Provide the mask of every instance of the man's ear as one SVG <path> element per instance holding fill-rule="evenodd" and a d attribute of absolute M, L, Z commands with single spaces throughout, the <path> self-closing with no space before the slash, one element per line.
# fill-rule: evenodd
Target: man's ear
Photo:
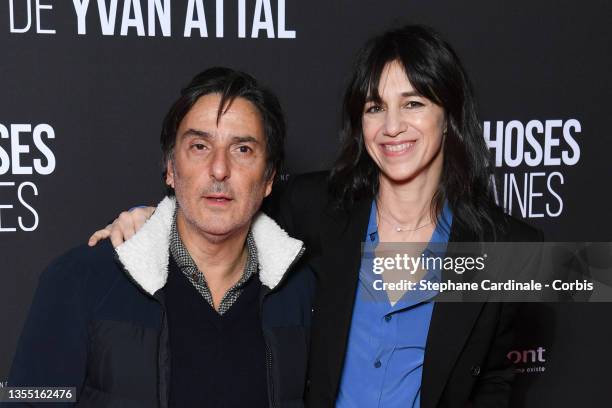
<path fill-rule="evenodd" d="M 270 175 L 266 181 L 265 192 L 264 198 L 265 197 L 269 196 L 272 190 L 272 188 L 276 173 L 276 170 L 273 170 L 271 175 Z"/>
<path fill-rule="evenodd" d="M 171 159 L 166 160 L 166 185 L 174 189 L 174 168 L 173 163 Z"/>

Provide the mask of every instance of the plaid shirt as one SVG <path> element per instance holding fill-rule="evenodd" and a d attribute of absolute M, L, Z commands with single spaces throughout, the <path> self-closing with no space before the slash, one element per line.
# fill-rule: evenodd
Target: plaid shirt
<path fill-rule="evenodd" d="M 170 239 L 170 252 L 178 267 L 202 296 L 214 310 L 214 305 L 211 293 L 206 281 L 204 274 L 200 271 L 185 247 L 178 233 L 176 226 L 176 211 L 172 225 Z M 228 290 L 223 297 L 219 306 L 218 313 L 222 315 L 235 303 L 241 293 L 244 286 L 252 276 L 258 272 L 258 263 L 257 250 L 250 230 L 246 238 L 247 249 L 247 261 L 242 276 L 239 281 Z"/>

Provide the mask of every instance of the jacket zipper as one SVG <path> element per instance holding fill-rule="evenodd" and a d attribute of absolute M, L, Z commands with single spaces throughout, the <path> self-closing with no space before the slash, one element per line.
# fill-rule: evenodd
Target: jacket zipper
<path fill-rule="evenodd" d="M 266 348 L 266 367 L 268 379 L 268 386 L 269 402 L 270 408 L 276 407 L 276 402 L 274 386 L 274 381 L 272 373 L 272 360 L 273 358 L 272 351 L 265 333 L 264 332 L 264 337 Z M 291 263 L 286 269 L 282 279 L 280 280 L 276 286 L 280 285 L 286 277 L 287 273 L 293 266 L 301 257 L 305 251 L 306 247 L 302 245 L 301 249 Z M 265 298 L 273 289 L 271 289 L 268 293 L 264 294 L 261 301 L 260 310 L 260 316 L 264 317 L 263 316 L 263 302 Z"/>
<path fill-rule="evenodd" d="M 267 339 L 265 340 L 266 346 L 266 366 L 268 377 L 268 384 L 269 404 L 270 408 L 274 408 L 276 406 L 275 402 L 274 389 L 274 382 L 272 376 L 272 353 L 269 345 Z"/>
<path fill-rule="evenodd" d="M 162 348 L 166 349 L 166 353 L 165 357 L 167 360 L 169 351 L 166 347 L 167 341 L 165 334 L 167 321 L 166 316 L 165 305 L 158 300 L 158 302 L 162 308 L 162 317 L 160 334 L 158 338 L 159 345 L 158 346 L 158 389 L 160 408 L 164 408 L 168 406 L 168 393 L 167 391 L 168 387 L 166 374 L 168 369 L 167 362 L 166 360 L 164 365 L 161 360 L 162 356 L 160 355 Z"/>

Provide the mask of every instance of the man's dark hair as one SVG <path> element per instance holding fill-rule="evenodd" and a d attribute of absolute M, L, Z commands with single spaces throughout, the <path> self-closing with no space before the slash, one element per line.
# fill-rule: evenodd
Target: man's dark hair
<path fill-rule="evenodd" d="M 453 212 L 455 220 L 477 235 L 482 235 L 484 226 L 491 225 L 490 211 L 494 205 L 490 184 L 491 167 L 489 153 L 483 138 L 470 83 L 456 52 L 433 29 L 418 25 L 408 25 L 397 29 L 388 31 L 368 41 L 358 55 L 351 78 L 344 97 L 342 115 L 341 150 L 332 170 L 330 185 L 339 207 L 346 208 L 359 198 L 373 198 L 377 195 L 379 186 L 379 169 L 365 149 L 362 127 L 363 110 L 367 100 L 381 101 L 378 86 L 385 66 L 393 61 L 399 63 L 416 91 L 444 109 L 448 125 L 447 132 L 444 142 L 444 157 L 441 181 L 431 203 L 433 220 L 439 215 L 446 199 Z"/>
<path fill-rule="evenodd" d="M 221 98 L 219 104 L 217 118 L 217 123 L 236 98 L 243 98 L 253 104 L 261 115 L 264 130 L 266 146 L 266 166 L 265 177 L 269 179 L 281 166 L 284 156 L 284 142 L 286 131 L 286 126 L 283 112 L 277 97 L 269 90 L 261 85 L 251 76 L 243 72 L 223 67 L 212 67 L 196 75 L 186 87 L 182 89 L 180 97 L 173 104 L 164 119 L 160 138 L 164 170 L 163 179 L 165 184 L 166 172 L 166 163 L 171 160 L 176 141 L 178 127 L 183 119 L 195 104 L 200 97 L 211 94 L 219 94 Z M 174 191 L 171 187 L 167 186 L 168 195 L 174 195 Z"/>

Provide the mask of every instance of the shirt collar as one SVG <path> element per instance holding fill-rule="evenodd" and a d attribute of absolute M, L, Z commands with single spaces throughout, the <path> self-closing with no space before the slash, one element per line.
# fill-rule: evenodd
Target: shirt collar
<path fill-rule="evenodd" d="M 452 211 L 446 200 L 445 202 L 442 211 L 438 217 L 435 229 L 427 246 L 423 252 L 425 256 L 443 256 L 446 252 L 452 224 L 453 216 Z M 387 295 L 383 292 L 373 291 L 371 296 L 386 300 L 380 304 L 385 304 L 385 313 L 406 308 L 410 306 L 433 298 L 437 292 L 435 291 L 421 291 L 407 292 L 394 305 L 387 309 Z M 377 211 L 376 200 L 372 200 L 371 208 L 364 246 L 364 254 L 372 258 L 375 250 L 379 243 L 377 220 Z M 366 283 L 366 287 L 370 287 L 373 281 L 376 277 L 372 271 L 371 262 L 371 258 L 365 269 L 362 267 L 359 275 L 361 280 Z M 441 271 L 435 269 L 427 272 L 424 280 L 439 281 L 441 277 Z"/>

